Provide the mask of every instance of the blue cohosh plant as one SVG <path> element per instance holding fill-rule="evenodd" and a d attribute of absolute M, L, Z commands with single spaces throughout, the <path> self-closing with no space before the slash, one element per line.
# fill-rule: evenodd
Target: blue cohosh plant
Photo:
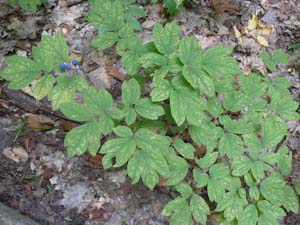
<path fill-rule="evenodd" d="M 120 101 L 115 102 L 109 92 L 103 89 L 98 90 L 89 86 L 81 76 L 70 73 L 78 63 L 70 59 L 68 46 L 61 36 L 42 36 L 41 46 L 32 48 L 32 59 L 21 56 L 9 56 L 6 61 L 7 67 L 1 72 L 1 76 L 10 82 L 9 87 L 13 89 L 20 89 L 30 85 L 35 79 L 34 94 L 37 99 L 47 97 L 52 103 L 53 109 L 60 109 L 66 117 L 83 123 L 66 134 L 65 143 L 69 156 L 80 156 L 88 150 L 92 155 L 103 154 L 103 165 L 105 169 L 111 168 L 126 167 L 133 184 L 141 181 L 152 190 L 157 184 L 168 186 L 178 192 L 178 196 L 167 204 L 162 213 L 170 218 L 170 225 L 191 225 L 193 220 L 198 223 L 205 224 L 209 215 L 219 221 L 221 225 L 274 225 L 289 212 L 298 212 L 299 201 L 293 189 L 285 180 L 291 169 L 292 157 L 284 143 L 288 133 L 287 121 L 296 120 L 300 118 L 296 111 L 299 106 L 289 92 L 290 82 L 282 77 L 270 78 L 261 74 L 243 74 L 232 55 L 232 48 L 225 46 L 215 46 L 203 51 L 195 38 L 191 37 L 179 38 L 180 28 L 173 22 L 165 25 L 155 24 L 153 31 L 153 41 L 144 45 L 122 14 L 133 1 L 112 1 L 102 0 L 97 9 L 93 8 L 98 1 L 92 1 L 92 11 L 88 17 L 99 30 L 99 34 L 92 44 L 100 49 L 115 46 L 129 75 L 122 85 L 122 95 Z M 285 63 L 287 54 L 274 52 L 273 56 L 265 54 L 263 58 L 268 68 L 273 71 L 278 63 Z M 120 26 L 108 29 L 107 19 L 117 20 L 114 16 L 119 17 Z M 105 9 L 115 3 L 119 10 L 108 18 Z M 83 103 L 76 102 L 73 97 L 77 91 L 83 95 Z M 206 152 L 202 157 L 195 150 L 197 146 L 205 146 Z M 151 90 L 144 87 L 151 83 Z M 113 42 L 106 40 L 114 36 Z"/>
<path fill-rule="evenodd" d="M 172 16 L 173 15 L 177 12 L 178 9 L 183 5 L 184 1 L 185 0 L 162 0 L 163 4 L 166 9 L 168 14 Z M 156 3 L 160 0 L 152 0 L 152 3 Z"/>
<path fill-rule="evenodd" d="M 48 2 L 48 0 L 8 0 L 8 3 L 12 5 L 18 4 L 23 10 L 27 11 L 36 12 L 38 8 L 39 7 L 44 4 L 47 4 Z"/>

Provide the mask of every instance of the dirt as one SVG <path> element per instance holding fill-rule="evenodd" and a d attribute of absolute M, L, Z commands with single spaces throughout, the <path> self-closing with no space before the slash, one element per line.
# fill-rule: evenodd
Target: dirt
<path fill-rule="evenodd" d="M 66 131 L 72 124 L 52 115 L 44 115 L 54 121 L 49 130 L 43 131 L 36 131 L 26 122 L 25 115 L 33 112 L 16 107 L 11 99 L 4 99 L 0 96 L 0 201 L 43 225 L 117 225 L 121 224 L 136 225 L 159 225 L 168 224 L 167 219 L 161 216 L 161 210 L 171 197 L 168 191 L 160 188 L 150 191 L 140 183 L 132 186 L 124 169 L 104 171 L 101 165 L 101 157 L 92 157 L 86 154 L 81 157 L 71 158 L 67 157 L 63 142 Z M 204 49 L 217 44 L 226 44 L 234 47 L 234 54 L 245 74 L 251 66 L 265 72 L 263 64 L 259 58 L 259 54 L 264 48 L 253 37 L 243 34 L 243 46 L 234 34 L 234 26 L 242 32 L 245 28 L 251 15 L 256 13 L 263 22 L 274 27 L 272 34 L 266 38 L 269 45 L 268 50 L 282 48 L 292 56 L 289 66 L 280 68 L 279 72 L 270 75 L 287 77 L 293 84 L 291 91 L 298 102 L 299 100 L 299 83 L 300 53 L 291 49 L 293 45 L 300 41 L 300 2 L 296 0 L 285 1 L 275 0 L 253 1 L 208 1 L 200 0 L 198 1 L 187 1 L 185 8 L 172 18 L 165 18 L 159 6 L 150 4 L 146 1 L 140 1 L 148 11 L 149 16 L 142 21 L 143 30 L 141 34 L 144 41 L 151 40 L 151 33 L 153 22 L 164 21 L 174 19 L 181 25 L 184 35 L 194 35 L 199 41 Z M 25 13 L 18 8 L 9 6 L 0 0 L 0 39 L 0 71 L 3 66 L 4 56 L 15 54 L 31 56 L 31 46 L 38 44 L 42 33 L 61 33 L 66 39 L 73 54 L 83 57 L 83 61 L 79 71 L 93 86 L 107 88 L 115 98 L 119 98 L 121 81 L 126 74 L 120 64 L 119 59 L 112 50 L 107 50 L 103 53 L 99 53 L 89 45 L 91 39 L 95 34 L 94 28 L 82 19 L 89 7 L 87 1 L 73 0 L 50 1 L 48 8 L 42 8 L 36 14 Z M 300 127 L 298 122 L 290 125 L 292 134 L 287 143 L 294 156 L 292 173 L 287 179 L 291 184 L 300 177 L 300 165 L 298 153 L 300 149 Z M 287 225 L 300 225 L 300 214 L 289 214 L 281 223 Z M 17 161 L 17 155 L 8 156 L 3 153 L 6 148 L 11 152 L 15 148 L 22 148 L 23 160 Z M 118 74 L 117 78 L 111 75 L 111 71 Z M 25 93 L 30 94 L 30 90 Z"/>

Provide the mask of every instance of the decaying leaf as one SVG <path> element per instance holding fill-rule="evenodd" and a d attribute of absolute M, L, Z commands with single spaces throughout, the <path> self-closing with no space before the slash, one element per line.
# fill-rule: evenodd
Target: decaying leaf
<path fill-rule="evenodd" d="M 2 153 L 8 158 L 18 163 L 21 162 L 26 162 L 28 159 L 28 153 L 21 147 L 17 147 L 13 148 L 10 147 L 6 148 L 5 148 Z"/>

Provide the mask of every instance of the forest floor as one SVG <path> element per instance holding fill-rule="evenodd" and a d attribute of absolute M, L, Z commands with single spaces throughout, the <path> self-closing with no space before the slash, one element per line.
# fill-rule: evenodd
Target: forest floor
<path fill-rule="evenodd" d="M 161 210 L 174 194 L 161 186 L 152 192 L 141 184 L 131 185 L 124 169 L 103 171 L 100 156 L 93 157 L 87 154 L 80 157 L 68 158 L 63 142 L 66 132 L 76 125 L 66 120 L 59 113 L 50 111 L 49 103 L 45 100 L 38 102 L 31 97 L 33 91 L 29 88 L 19 92 L 7 90 L 5 81 L 0 80 L 0 202 L 18 210 L 23 214 L 44 225 L 159 225 L 168 224 L 167 219 L 161 216 Z M 187 1 L 186 7 L 182 9 L 173 18 L 165 18 L 161 4 L 152 5 L 150 1 L 140 0 L 149 14 L 141 22 L 143 28 L 141 34 L 144 41 L 150 41 L 154 22 L 164 22 L 175 19 L 181 27 L 184 35 L 195 36 L 204 49 L 217 44 L 234 46 L 234 55 L 245 73 L 249 73 L 251 67 L 265 73 L 266 69 L 259 56 L 260 52 L 266 48 L 254 36 L 243 34 L 241 38 L 237 38 L 234 32 L 234 26 L 241 31 L 245 29 L 252 14 L 257 14 L 261 28 L 272 28 L 266 37 L 269 51 L 280 48 L 289 53 L 291 57 L 289 64 L 270 76 L 282 76 L 290 80 L 293 84 L 291 92 L 299 103 L 300 82 L 300 0 L 283 0 L 243 1 L 233 0 Z M 61 33 L 67 41 L 73 54 L 82 58 L 82 62 L 77 72 L 85 77 L 91 85 L 106 88 L 115 97 L 120 96 L 121 81 L 126 75 L 119 62 L 119 58 L 110 49 L 100 53 L 90 46 L 90 41 L 96 34 L 94 28 L 83 19 L 89 8 L 88 2 L 83 0 L 49 0 L 49 5 L 32 14 L 24 12 L 17 7 L 12 7 L 0 0 L 0 72 L 4 65 L 5 56 L 14 54 L 31 56 L 31 47 L 38 44 L 42 33 Z M 287 143 L 293 154 L 293 171 L 288 179 L 292 181 L 296 178 L 300 178 L 300 122 L 297 122 L 293 133 Z M 290 214 L 280 222 L 286 225 L 300 225 L 300 214 Z"/>

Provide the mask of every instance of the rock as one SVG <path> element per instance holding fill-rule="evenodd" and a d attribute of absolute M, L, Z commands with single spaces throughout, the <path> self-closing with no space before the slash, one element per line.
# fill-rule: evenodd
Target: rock
<path fill-rule="evenodd" d="M 22 215 L 16 211 L 0 203 L 0 224 L 3 225 L 39 225 L 38 223 Z"/>

